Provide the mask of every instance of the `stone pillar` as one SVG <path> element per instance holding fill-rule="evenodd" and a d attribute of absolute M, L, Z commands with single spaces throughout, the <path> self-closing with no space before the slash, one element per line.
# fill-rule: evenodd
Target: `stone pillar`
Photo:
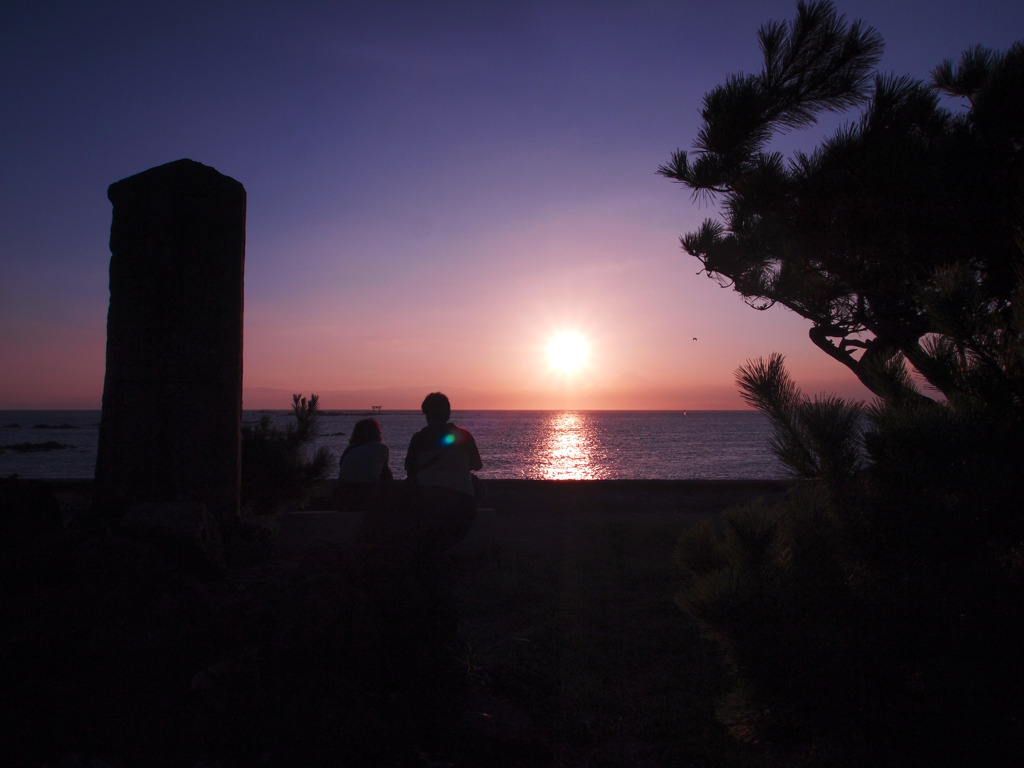
<path fill-rule="evenodd" d="M 132 505 L 143 503 L 183 502 L 203 504 L 222 526 L 234 523 L 239 515 L 244 253 L 246 194 L 241 183 L 199 163 L 184 159 L 151 169 L 110 185 L 107 196 L 113 205 L 105 377 L 95 482 L 97 510 L 117 519 Z"/>

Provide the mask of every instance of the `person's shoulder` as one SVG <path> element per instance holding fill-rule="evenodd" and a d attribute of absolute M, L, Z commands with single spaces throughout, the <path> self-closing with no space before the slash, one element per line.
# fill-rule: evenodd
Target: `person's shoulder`
<path fill-rule="evenodd" d="M 425 439 L 435 440 L 450 434 L 458 428 L 450 422 L 442 423 L 428 424 L 413 436 L 421 436 Z"/>
<path fill-rule="evenodd" d="M 428 442 L 430 438 L 430 433 L 431 427 L 427 426 L 422 428 L 413 434 L 410 440 L 410 447 L 415 446 L 419 444 Z"/>

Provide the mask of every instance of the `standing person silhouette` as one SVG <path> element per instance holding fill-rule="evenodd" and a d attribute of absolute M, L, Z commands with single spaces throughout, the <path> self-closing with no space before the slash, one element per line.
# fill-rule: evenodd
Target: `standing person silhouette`
<path fill-rule="evenodd" d="M 443 393 L 433 392 L 424 399 L 421 409 L 427 420 L 427 426 L 416 433 L 411 439 L 404 464 L 409 481 L 420 485 L 448 488 L 473 498 L 474 507 L 483 494 L 479 482 L 472 473 L 482 467 L 482 461 L 473 436 L 466 430 L 450 422 L 451 412 L 450 400 Z"/>

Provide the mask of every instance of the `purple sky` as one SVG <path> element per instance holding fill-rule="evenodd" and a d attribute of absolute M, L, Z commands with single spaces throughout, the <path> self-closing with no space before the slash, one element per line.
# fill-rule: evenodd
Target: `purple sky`
<path fill-rule="evenodd" d="M 814 348 L 806 338 L 807 322 L 779 308 L 760 314 L 697 272 L 699 264 L 680 250 L 677 237 L 714 213 L 654 172 L 678 148 L 689 148 L 698 126 L 701 96 L 731 73 L 761 68 L 755 33 L 765 20 L 793 18 L 795 1 L 675 3 L 297 2 L 54 3 L 16 1 L 0 12 L 4 162 L 0 178 L 0 408 L 99 407 L 103 378 L 111 206 L 105 196 L 109 183 L 183 156 L 213 166 L 248 189 L 244 407 L 288 407 L 290 392 L 319 392 L 326 408 L 416 408 L 426 391 L 444 389 L 458 408 L 741 408 L 732 371 L 749 358 L 781 351 L 803 389 L 866 396 L 844 368 Z M 936 64 L 978 43 L 1001 51 L 1024 36 L 1024 5 L 1017 2 L 837 2 L 840 12 L 876 27 L 887 43 L 881 69 L 926 78 Z M 589 361 L 575 374 L 552 370 L 544 351 L 551 337 L 573 329 L 590 343 Z M 815 136 L 796 135 L 781 147 L 809 146 Z"/>

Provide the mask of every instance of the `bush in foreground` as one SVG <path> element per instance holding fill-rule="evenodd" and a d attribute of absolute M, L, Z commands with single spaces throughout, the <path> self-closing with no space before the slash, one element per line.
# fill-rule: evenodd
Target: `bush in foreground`
<path fill-rule="evenodd" d="M 318 436 L 319 404 L 318 396 L 313 393 L 308 400 L 300 394 L 294 394 L 292 405 L 295 422 L 282 429 L 272 426 L 270 417 L 265 415 L 255 424 L 243 424 L 241 439 L 242 467 L 241 498 L 242 508 L 258 514 L 272 513 L 289 503 L 299 501 L 311 492 L 314 483 L 325 476 L 333 459 L 326 448 L 320 448 L 311 457 L 307 457 L 307 447 Z"/>
<path fill-rule="evenodd" d="M 1018 694 L 1024 684 L 1024 654 L 1018 641 L 1024 631 L 1024 533 L 1019 507 L 1023 488 L 1018 465 L 1024 438 L 1021 420 L 1006 412 L 998 423 L 960 413 L 946 404 L 877 405 L 867 414 L 866 467 L 852 464 L 836 477 L 820 468 L 833 460 L 821 455 L 846 443 L 852 434 L 832 434 L 836 439 L 817 443 L 801 430 L 776 430 L 776 449 L 781 457 L 802 441 L 805 476 L 786 501 L 773 505 L 749 505 L 729 511 L 720 523 L 696 528 L 680 540 L 677 555 L 688 577 L 677 601 L 721 647 L 733 679 L 732 691 L 719 703 L 718 714 L 736 737 L 784 757 L 792 765 L 864 765 L 1005 764 L 1024 747 L 1024 706 Z M 821 405 L 798 394 L 786 403 L 793 425 L 815 420 Z M 856 419 L 834 419 L 831 429 L 858 429 Z M 778 400 L 758 404 L 767 411 L 781 407 Z M 775 392 L 787 389 L 776 379 Z"/>

